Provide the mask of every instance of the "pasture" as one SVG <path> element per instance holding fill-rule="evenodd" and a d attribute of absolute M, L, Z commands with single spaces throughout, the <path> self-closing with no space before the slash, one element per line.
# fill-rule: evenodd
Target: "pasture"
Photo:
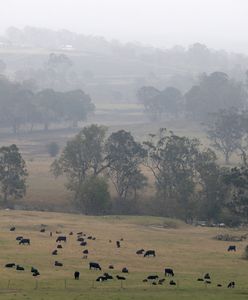
<path fill-rule="evenodd" d="M 236 242 L 237 252 L 227 252 L 227 248 L 232 242 L 218 241 L 212 238 L 218 234 L 227 232 L 236 235 L 245 234 L 247 230 L 215 228 L 193 227 L 176 220 L 151 217 L 104 216 L 100 217 L 56 213 L 2 210 L 0 214 L 0 245 L 1 249 L 0 262 L 1 269 L 0 276 L 0 299 L 73 299 L 120 299 L 181 299 L 247 299 L 248 293 L 248 262 L 242 259 L 242 255 L 247 242 Z M 76 233 L 81 231 L 96 238 L 96 240 L 87 240 L 88 245 L 82 248 L 77 241 Z M 56 239 L 59 235 L 54 232 L 60 230 L 61 234 L 67 236 L 67 243 L 61 242 L 63 248 L 58 250 L 58 256 L 52 256 L 52 252 L 56 247 Z M 153 274 L 165 279 L 164 285 L 153 285 L 142 280 L 148 276 Z M 136 254 L 137 249 L 152 249 L 156 250 L 156 257 L 145 258 Z M 164 268 L 173 268 L 175 275 L 172 279 L 177 283 L 176 287 L 169 285 L 170 278 L 164 276 Z M 115 279 L 105 282 L 95 282 L 96 278 L 105 272 L 113 275 Z M 211 285 L 196 281 L 206 273 L 211 273 Z M 16 236 L 22 236 L 31 240 L 31 245 L 19 245 L 16 240 Z M 4 268 L 5 264 L 13 262 L 24 267 L 26 271 L 18 271 L 14 268 Z M 89 261 L 97 262 L 101 265 L 102 271 L 89 270 Z M 30 270 L 32 266 L 37 268 L 41 275 L 33 278 Z M 122 283 L 115 278 L 116 274 L 127 277 L 126 281 Z M 233 289 L 227 289 L 227 284 L 231 281 L 235 281 L 237 286 Z M 85 248 L 89 250 L 88 258 L 84 260 L 82 252 Z M 77 282 L 73 277 L 75 271 L 80 271 L 80 278 Z M 55 260 L 63 263 L 63 267 L 54 267 Z M 120 273 L 123 267 L 129 268 L 129 274 Z M 117 249 L 115 241 L 122 239 L 121 247 Z M 12 226 L 16 226 L 16 230 L 12 232 L 8 229 Z M 114 264 L 114 270 L 107 269 L 110 264 Z M 40 228 L 45 228 L 46 232 L 40 232 Z M 222 288 L 216 285 L 222 283 Z M 54 233 L 50 236 L 50 231 Z M 68 234 L 72 231 L 73 235 Z"/>

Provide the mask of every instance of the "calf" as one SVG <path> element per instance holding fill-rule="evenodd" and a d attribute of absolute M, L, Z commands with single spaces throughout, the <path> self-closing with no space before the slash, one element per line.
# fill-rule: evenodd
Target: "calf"
<path fill-rule="evenodd" d="M 113 278 L 113 276 L 107 273 L 104 273 L 104 277 L 108 280 L 112 280 Z"/>
<path fill-rule="evenodd" d="M 20 271 L 24 271 L 24 268 L 18 265 L 16 266 L 16 270 Z"/>
<path fill-rule="evenodd" d="M 89 252 L 86 248 L 84 251 L 83 249 L 83 254 L 89 254 Z"/>
<path fill-rule="evenodd" d="M 80 274 L 80 272 L 79 271 L 75 271 L 74 274 L 74 278 L 75 280 L 79 280 Z"/>
<path fill-rule="evenodd" d="M 155 254 L 155 250 L 147 250 L 144 255 L 144 257 L 149 257 L 151 256 L 155 257 L 156 255 Z"/>
<path fill-rule="evenodd" d="M 39 230 L 41 231 L 39 232 L 44 233 L 45 232 L 45 228 L 43 228 Z"/>
<path fill-rule="evenodd" d="M 10 231 L 15 231 L 16 227 L 15 228 L 14 226 L 10 228 Z"/>
<path fill-rule="evenodd" d="M 30 245 L 30 239 L 25 239 L 27 238 L 24 239 L 23 237 L 23 239 L 19 241 L 19 245 L 23 244 L 22 245 L 28 244 L 26 245 Z"/>
<path fill-rule="evenodd" d="M 145 250 L 143 249 L 139 249 L 141 250 L 137 250 L 136 253 L 138 255 L 139 255 L 143 254 Z"/>
<path fill-rule="evenodd" d="M 57 249 L 62 249 L 63 248 L 62 245 L 58 244 L 60 245 L 57 245 Z"/>
<path fill-rule="evenodd" d="M 92 269 L 97 270 L 101 270 L 101 268 L 99 264 L 94 262 L 90 262 L 89 265 L 89 269 L 91 270 Z"/>
<path fill-rule="evenodd" d="M 116 275 L 117 280 L 125 280 L 127 279 L 123 276 Z"/>
<path fill-rule="evenodd" d="M 95 280 L 98 282 L 108 281 L 106 280 L 108 279 L 104 276 L 100 276 Z"/>
<path fill-rule="evenodd" d="M 125 267 L 122 269 L 122 273 L 129 273 L 128 269 Z"/>
<path fill-rule="evenodd" d="M 113 265 L 109 265 L 108 269 L 109 268 L 110 269 L 114 269 L 114 266 Z"/>
<path fill-rule="evenodd" d="M 169 268 L 165 268 L 164 273 L 165 271 L 165 276 L 168 276 L 166 275 L 171 276 L 173 277 L 174 275 L 174 273 L 173 269 Z"/>
<path fill-rule="evenodd" d="M 79 237 L 78 236 L 77 241 L 81 242 L 84 241 L 84 238 L 82 237 Z"/>
<path fill-rule="evenodd" d="M 57 266 L 62 267 L 63 265 L 63 264 L 57 261 L 55 261 L 54 265 Z"/>
<path fill-rule="evenodd" d="M 236 252 L 236 246 L 234 245 L 229 245 L 228 250 L 227 248 L 228 253 L 229 251 L 233 251 Z"/>
<path fill-rule="evenodd" d="M 210 280 L 211 278 L 209 273 L 206 273 L 204 276 L 205 281 L 206 280 Z"/>
<path fill-rule="evenodd" d="M 176 282 L 172 280 L 168 283 L 171 285 L 175 286 L 176 284 Z"/>
<path fill-rule="evenodd" d="M 67 241 L 67 240 L 66 236 L 58 236 L 56 240 L 56 242 L 63 242 L 61 241 L 65 242 Z"/>
<path fill-rule="evenodd" d="M 227 288 L 234 288 L 235 287 L 235 283 L 236 282 L 232 281 L 228 284 Z"/>
<path fill-rule="evenodd" d="M 87 242 L 86 241 L 82 241 L 80 244 L 80 246 L 86 246 L 87 244 Z"/>
<path fill-rule="evenodd" d="M 120 248 L 120 241 L 116 241 L 116 244 L 117 248 Z"/>
<path fill-rule="evenodd" d="M 52 255 L 57 255 L 58 254 L 58 250 L 57 249 L 53 251 L 52 250 Z"/>

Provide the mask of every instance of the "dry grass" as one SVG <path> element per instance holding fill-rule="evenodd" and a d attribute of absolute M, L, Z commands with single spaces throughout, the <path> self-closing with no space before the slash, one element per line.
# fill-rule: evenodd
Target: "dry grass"
<path fill-rule="evenodd" d="M 32 265 L 40 269 L 39 287 L 33 299 L 41 299 L 48 290 L 43 288 L 50 286 L 49 299 L 55 299 L 64 290 L 63 294 L 62 299 L 67 299 L 69 291 L 79 296 L 80 291 L 90 299 L 98 299 L 102 293 L 104 299 L 138 299 L 149 296 L 155 299 L 164 299 L 169 291 L 170 299 L 192 299 L 198 295 L 195 299 L 228 299 L 230 294 L 237 299 L 245 299 L 244 295 L 248 296 L 247 281 L 247 262 L 241 259 L 246 242 L 237 243 L 238 252 L 229 254 L 226 250 L 229 243 L 217 241 L 211 238 L 220 232 L 227 232 L 223 229 L 192 227 L 177 221 L 160 218 L 115 216 L 95 217 L 68 214 L 16 211 L 0 211 L 1 222 L 0 236 L 1 252 L 0 263 L 3 267 L 7 262 L 15 262 L 24 266 L 28 270 L 20 274 L 15 270 L 3 268 L 0 274 L 0 287 L 5 290 L 9 279 L 13 290 L 20 296 L 16 299 L 29 299 L 21 296 L 26 291 L 34 289 L 35 283 L 29 271 Z M 82 231 L 96 237 L 96 241 L 89 241 L 88 248 L 90 252 L 88 260 L 82 260 L 82 249 L 76 241 L 75 235 L 71 236 L 57 257 L 50 255 L 56 246 L 55 240 L 57 235 L 50 237 L 48 232 L 58 230 L 67 235 L 71 231 L 75 232 Z M 108 264 L 115 264 L 115 270 L 111 273 L 115 275 L 120 273 L 121 268 L 125 266 L 129 268 L 130 274 L 127 281 L 124 285 L 125 289 L 120 294 L 120 282 L 116 281 L 104 284 L 94 283 L 96 289 L 92 289 L 92 283 L 102 272 L 88 270 L 88 261 L 96 261 L 100 263 L 104 271 L 108 271 Z M 149 274 L 157 274 L 162 278 L 164 267 L 172 267 L 176 274 L 175 279 L 179 286 L 175 290 L 170 287 L 167 280 L 165 286 L 153 287 L 141 281 Z M 139 248 L 150 249 L 156 249 L 157 258 L 148 258 L 138 257 L 135 253 Z M 203 284 L 195 280 L 207 272 L 211 273 L 213 282 L 207 289 Z M 15 240 L 16 235 L 22 235 L 31 239 L 31 246 L 19 246 Z M 235 291 L 226 290 L 226 284 L 231 280 L 235 280 L 237 284 Z M 74 282 L 72 279 L 74 270 L 80 270 L 81 278 L 79 282 Z M 56 269 L 53 265 L 55 259 L 64 263 L 64 267 Z M 120 250 L 115 247 L 115 240 L 124 239 Z M 38 232 L 42 224 L 46 225 L 47 231 L 43 233 Z M 10 225 L 16 225 L 16 232 L 9 232 Z M 221 289 L 215 288 L 217 283 L 221 283 L 225 286 Z M 68 291 L 64 289 L 64 279 L 67 279 Z M 8 299 L 9 292 L 5 292 L 3 299 Z M 167 228 L 163 228 L 166 223 Z"/>

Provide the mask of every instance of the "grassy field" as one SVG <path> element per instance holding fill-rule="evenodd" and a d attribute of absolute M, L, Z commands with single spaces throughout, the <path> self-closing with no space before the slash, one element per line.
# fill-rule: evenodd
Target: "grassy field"
<path fill-rule="evenodd" d="M 237 253 L 230 253 L 226 251 L 229 242 L 218 241 L 213 238 L 216 234 L 230 232 L 236 235 L 244 234 L 246 230 L 233 230 L 214 228 L 191 227 L 179 221 L 161 218 L 147 217 L 106 216 L 96 217 L 68 214 L 38 212 L 16 211 L 0 211 L 0 245 L 1 249 L 0 262 L 1 267 L 0 278 L 0 299 L 85 299 L 148 299 L 217 299 L 247 299 L 248 295 L 248 262 L 242 259 L 242 255 L 247 242 L 237 242 Z M 141 281 L 150 274 L 157 274 L 162 279 L 164 267 L 170 267 L 174 269 L 176 286 L 169 286 L 169 279 L 161 286 L 155 286 Z M 89 241 L 87 248 L 89 252 L 88 259 L 82 259 L 82 247 L 77 243 L 75 235 L 68 236 L 70 231 L 76 232 L 81 231 L 96 237 L 96 241 Z M 105 271 L 113 275 L 120 274 L 123 267 L 127 267 L 130 272 L 122 286 L 120 281 L 115 280 L 104 283 L 99 283 L 94 280 Z M 52 250 L 56 249 L 56 233 L 51 238 L 48 232 L 58 230 L 69 237 L 67 242 L 59 252 L 58 256 L 51 256 Z M 141 248 L 148 249 L 155 249 L 157 254 L 156 258 L 145 258 L 135 255 L 136 250 Z M 19 246 L 14 238 L 19 235 L 24 236 L 31 239 L 31 246 Z M 14 262 L 25 267 L 25 272 L 4 268 L 5 263 Z M 203 283 L 196 280 L 207 272 L 211 274 L 212 284 L 207 286 Z M 88 270 L 89 261 L 99 262 L 103 268 L 102 272 Z M 38 268 L 41 274 L 40 278 L 36 279 L 31 276 L 30 270 L 31 266 Z M 236 283 L 236 288 L 231 290 L 226 288 L 227 283 L 233 279 Z M 79 282 L 73 279 L 74 270 L 79 270 L 81 274 Z M 124 238 L 120 249 L 116 248 L 115 241 Z M 55 260 L 63 262 L 64 266 L 60 268 L 53 265 Z M 13 225 L 17 226 L 15 232 L 10 232 L 9 228 Z M 45 233 L 40 233 L 41 223 L 46 229 Z M 112 271 L 107 268 L 112 263 L 116 268 Z M 224 285 L 220 288 L 215 287 L 219 283 Z"/>

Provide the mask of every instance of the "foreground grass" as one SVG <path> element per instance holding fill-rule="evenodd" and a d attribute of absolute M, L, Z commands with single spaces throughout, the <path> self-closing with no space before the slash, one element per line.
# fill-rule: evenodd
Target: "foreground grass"
<path fill-rule="evenodd" d="M 237 243 L 238 250 L 236 253 L 229 253 L 225 250 L 230 243 L 213 240 L 214 235 L 228 231 L 224 229 L 191 227 L 175 220 L 161 218 L 147 217 L 110 216 L 96 217 L 66 214 L 17 211 L 0 211 L 0 246 L 1 250 L 0 259 L 1 270 L 0 275 L 0 299 L 94 299 L 173 299 L 247 299 L 248 295 L 247 277 L 248 273 L 248 262 L 241 259 L 246 242 Z M 83 247 L 79 246 L 75 235 L 69 237 L 68 241 L 59 252 L 58 256 L 52 256 L 51 252 L 56 248 L 55 240 L 57 235 L 49 236 L 49 230 L 54 232 L 58 230 L 67 235 L 71 231 L 75 232 L 83 231 L 96 237 L 96 241 L 89 241 L 87 248 L 90 252 L 88 260 L 82 259 L 82 253 Z M 150 274 L 158 274 L 162 279 L 164 267 L 172 267 L 177 275 L 173 278 L 177 283 L 176 287 L 170 286 L 168 278 L 163 286 L 155 286 L 141 281 Z M 105 271 L 114 275 L 121 274 L 122 267 L 127 267 L 130 272 L 122 286 L 120 282 L 116 280 L 105 283 L 98 283 L 94 280 Z M 157 258 L 148 258 L 138 257 L 135 253 L 139 248 L 150 249 L 156 249 Z M 16 235 L 22 235 L 31 239 L 31 246 L 19 246 L 15 240 Z M 211 273 L 212 284 L 207 286 L 195 279 L 207 272 Z M 7 269 L 2 266 L 9 262 L 14 262 L 25 267 L 25 272 L 19 272 L 14 269 Z M 88 271 L 88 261 L 97 261 L 103 266 L 103 271 Z M 30 270 L 31 266 L 38 268 L 41 274 L 40 278 L 36 279 L 31 276 Z M 237 286 L 233 291 L 225 287 L 232 280 L 236 282 Z M 79 270 L 81 274 L 79 281 L 73 281 L 73 274 L 75 270 Z M 54 260 L 62 261 L 64 265 L 61 269 L 54 267 Z M 124 238 L 120 249 L 116 248 L 115 241 Z M 45 233 L 38 232 L 42 223 L 47 229 Z M 16 226 L 16 232 L 8 231 L 11 224 Z M 232 230 L 232 234 L 241 234 L 246 231 Z M 114 264 L 115 270 L 108 270 L 108 264 Z M 223 288 L 216 288 L 217 283 L 223 284 Z"/>

